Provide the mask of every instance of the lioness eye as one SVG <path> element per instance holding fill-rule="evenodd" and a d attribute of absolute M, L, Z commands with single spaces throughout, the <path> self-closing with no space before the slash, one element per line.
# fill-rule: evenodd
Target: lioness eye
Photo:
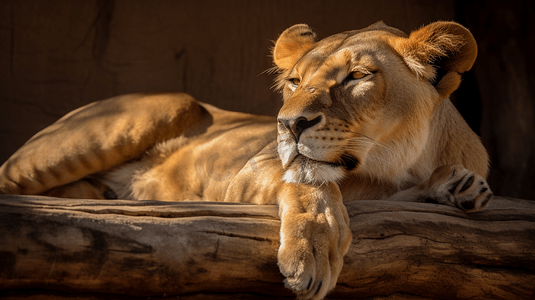
<path fill-rule="evenodd" d="M 300 83 L 300 79 L 296 78 L 293 78 L 289 80 L 293 85 L 298 86 Z"/>
<path fill-rule="evenodd" d="M 353 79 L 360 79 L 366 76 L 367 74 L 360 71 L 355 71 L 351 73 L 350 76 Z"/>

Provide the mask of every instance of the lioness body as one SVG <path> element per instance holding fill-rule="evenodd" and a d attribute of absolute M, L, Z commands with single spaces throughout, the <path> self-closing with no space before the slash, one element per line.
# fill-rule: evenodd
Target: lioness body
<path fill-rule="evenodd" d="M 198 120 L 185 131 L 177 134 L 177 138 L 171 139 L 157 145 L 142 156 L 140 160 L 101 174 L 96 175 L 122 199 L 156 199 L 168 201 L 187 200 L 199 200 L 224 201 L 227 189 L 231 181 L 253 156 L 276 139 L 275 119 L 271 117 L 264 117 L 222 110 L 208 104 L 198 103 L 200 108 Z M 182 94 L 167 95 L 179 101 L 183 98 Z M 270 199 L 269 204 L 276 204 L 275 199 Z M 245 199 L 234 199 L 234 201 L 250 201 Z"/>
<path fill-rule="evenodd" d="M 265 189 L 268 185 L 275 190 L 283 184 L 279 158 L 276 147 L 276 121 L 273 117 L 253 115 L 222 110 L 207 104 L 199 103 L 202 112 L 198 122 L 178 137 L 160 144 L 145 154 L 141 160 L 99 175 L 106 184 L 115 191 L 120 199 L 156 199 L 168 201 L 197 200 L 244 202 L 259 204 L 277 204 L 277 199 Z M 421 154 L 422 160 L 412 168 L 407 170 L 403 177 L 390 180 L 375 178 L 366 174 L 350 174 L 340 182 L 341 190 L 344 201 L 381 199 L 385 200 L 397 192 L 412 187 L 428 178 L 435 169 L 444 165 L 460 163 L 485 178 L 487 172 L 485 151 L 481 143 L 470 142 L 478 139 L 455 109 L 449 100 L 445 100 L 441 105 L 431 123 L 431 132 L 425 152 Z M 237 183 L 245 179 L 235 177 L 241 171 L 247 178 L 247 187 L 236 188 L 241 191 L 255 190 L 256 197 L 247 196 L 228 189 L 229 185 L 236 179 Z M 265 185 L 255 186 L 255 180 L 267 180 Z M 120 190 L 130 184 L 134 174 L 136 179 L 129 189 Z M 180 101 L 182 94 L 170 95 Z M 80 197 L 79 193 L 68 196 Z"/>
<path fill-rule="evenodd" d="M 91 162 L 92 167 L 85 170 L 79 167 L 71 169 L 76 172 L 71 177 L 84 177 L 92 173 L 90 179 L 95 189 L 85 189 L 86 193 L 75 188 L 56 188 L 48 191 L 49 186 L 57 182 L 45 183 L 51 179 L 55 179 L 50 172 L 36 172 L 44 176 L 37 181 L 44 186 L 36 193 L 45 193 L 50 196 L 78 198 L 106 198 L 105 191 L 112 190 L 119 199 L 156 199 L 170 201 L 197 200 L 251 202 L 258 204 L 277 204 L 277 199 L 273 197 L 242 197 L 237 194 L 225 198 L 229 185 L 241 170 L 251 176 L 269 180 L 269 185 L 275 186 L 282 182 L 280 164 L 276 146 L 276 121 L 274 117 L 262 116 L 226 111 L 207 104 L 195 102 L 192 98 L 184 94 L 169 94 L 165 95 L 130 95 L 107 100 L 112 103 L 126 96 L 131 104 L 136 101 L 142 102 L 145 109 L 147 105 L 164 106 L 169 102 L 186 102 L 188 109 L 184 112 L 190 119 L 192 114 L 197 114 L 195 121 L 183 132 L 175 131 L 175 137 L 154 145 L 134 161 L 109 170 L 95 174 L 94 168 L 98 168 L 101 162 Z M 413 186 L 429 177 L 438 166 L 460 163 L 484 177 L 487 171 L 483 146 L 475 141 L 478 139 L 452 105 L 447 99 L 441 105 L 431 123 L 432 133 L 421 162 L 424 166 L 417 165 L 412 169 L 407 170 L 405 177 L 388 181 L 363 174 L 350 174 L 339 183 L 345 201 L 364 199 L 386 199 L 395 193 Z M 24 190 L 7 190 L 4 182 L 3 190 L 12 193 L 29 193 Z M 265 147 L 261 157 L 246 165 L 253 158 Z M 80 182 L 65 182 L 71 184 L 86 184 L 86 179 L 82 178 Z M 256 189 L 251 184 L 245 189 Z M 109 103 L 100 103 L 103 107 Z M 103 183 L 107 189 L 103 189 Z"/>
<path fill-rule="evenodd" d="M 0 193 L 43 194 L 63 197 L 152 199 L 172 201 L 190 200 L 234 201 L 278 205 L 281 222 L 281 245 L 278 253 L 279 265 L 288 286 L 304 299 L 321 299 L 334 287 L 351 241 L 347 213 L 342 202 L 363 199 L 384 199 L 441 203 L 472 212 L 484 208 L 492 196 L 485 179 L 488 171 L 488 156 L 479 139 L 470 129 L 447 98 L 460 84 L 460 75 L 471 68 L 477 54 L 477 47 L 469 31 L 454 22 L 436 22 L 408 35 L 381 22 L 364 29 L 335 35 L 318 42 L 308 25 L 296 25 L 286 30 L 278 39 L 273 54 L 279 75 L 275 85 L 282 91 L 284 102 L 277 119 L 226 111 L 198 102 L 186 94 L 131 95 L 114 98 L 86 106 L 69 114 L 33 137 L 0 168 Z"/>

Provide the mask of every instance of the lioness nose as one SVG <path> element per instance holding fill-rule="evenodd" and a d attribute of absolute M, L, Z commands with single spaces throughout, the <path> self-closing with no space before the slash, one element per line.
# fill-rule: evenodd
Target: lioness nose
<path fill-rule="evenodd" d="M 279 123 L 283 124 L 283 126 L 291 132 L 291 133 L 297 142 L 302 132 L 311 127 L 312 127 L 320 122 L 322 118 L 321 115 L 317 117 L 310 120 L 305 117 L 301 116 L 297 118 L 292 118 L 288 119 L 282 118 L 278 118 Z"/>

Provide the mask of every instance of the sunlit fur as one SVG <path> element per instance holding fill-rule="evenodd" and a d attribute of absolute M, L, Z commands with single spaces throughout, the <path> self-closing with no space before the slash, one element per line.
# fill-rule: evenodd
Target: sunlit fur
<path fill-rule="evenodd" d="M 345 171 L 340 167 L 335 167 L 324 163 L 320 163 L 302 156 L 297 158 L 298 161 L 292 164 L 290 168 L 285 171 L 283 178 L 284 181 L 290 183 L 299 183 L 319 185 L 329 182 L 334 182 L 336 183 L 341 181 L 345 175 Z"/>
<path fill-rule="evenodd" d="M 179 93 L 152 95 L 140 94 L 120 96 L 88 105 L 72 112 L 37 134 L 19 149 L 0 169 L 0 193 L 25 194 L 40 194 L 57 197 L 146 199 L 167 201 L 204 200 L 278 205 L 280 221 L 280 246 L 277 252 L 278 265 L 286 285 L 302 299 L 323 299 L 335 286 L 344 262 L 344 257 L 353 241 L 344 201 L 382 199 L 441 203 L 469 212 L 482 210 L 493 196 L 485 179 L 488 169 L 488 156 L 478 137 L 467 125 L 450 101 L 449 96 L 459 86 L 462 74 L 470 69 L 477 55 L 477 44 L 467 29 L 453 22 L 436 22 L 408 34 L 379 22 L 364 29 L 340 33 L 318 41 L 310 26 L 299 24 L 286 29 L 277 40 L 273 48 L 274 72 L 278 73 L 274 86 L 282 93 L 283 103 L 278 119 L 222 110 Z"/>

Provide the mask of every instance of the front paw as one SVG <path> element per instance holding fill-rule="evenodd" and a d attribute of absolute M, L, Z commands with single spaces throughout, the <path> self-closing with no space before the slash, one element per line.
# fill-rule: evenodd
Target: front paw
<path fill-rule="evenodd" d="M 489 202 L 493 195 L 485 179 L 473 172 L 464 168 L 462 165 L 448 165 L 437 168 L 431 176 L 427 185 L 429 193 L 426 199 L 429 202 L 433 202 L 455 206 L 467 212 L 472 212 L 482 210 Z"/>
<path fill-rule="evenodd" d="M 289 208 L 281 217 L 281 244 L 278 254 L 278 264 L 281 272 L 286 278 L 285 285 L 296 293 L 298 299 L 323 299 L 335 286 L 343 265 L 343 258 L 349 248 L 351 241 L 351 233 L 349 226 L 347 212 L 340 199 L 336 205 L 323 203 L 319 203 L 313 210 L 297 212 Z"/>

